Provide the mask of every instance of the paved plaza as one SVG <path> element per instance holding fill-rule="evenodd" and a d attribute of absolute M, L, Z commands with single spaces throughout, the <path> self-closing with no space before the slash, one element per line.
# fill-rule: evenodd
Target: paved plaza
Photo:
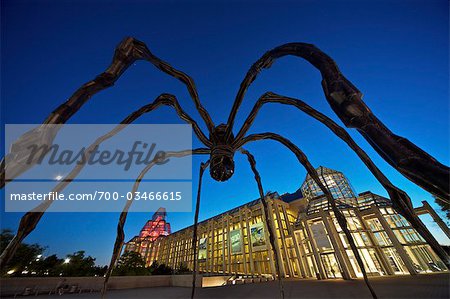
<path fill-rule="evenodd" d="M 428 298 L 450 298 L 449 286 L 450 274 L 426 274 L 424 275 L 370 278 L 373 286 L 379 298 Z M 372 298 L 362 280 L 345 281 L 341 280 L 327 280 L 323 281 L 304 279 L 290 280 L 284 280 L 285 298 L 359 298 Z M 279 298 L 278 281 L 271 282 L 208 288 L 197 288 L 195 298 L 243 298 L 247 299 L 254 298 Z M 154 288 L 146 288 L 122 290 L 109 291 L 107 298 L 117 299 L 142 298 L 158 299 L 163 298 L 179 299 L 190 298 L 191 288 L 175 287 L 156 287 Z M 56 298 L 75 299 L 100 298 L 100 293 L 84 293 L 72 295 L 67 294 L 60 297 L 55 295 L 47 296 L 38 295 L 38 298 Z"/>

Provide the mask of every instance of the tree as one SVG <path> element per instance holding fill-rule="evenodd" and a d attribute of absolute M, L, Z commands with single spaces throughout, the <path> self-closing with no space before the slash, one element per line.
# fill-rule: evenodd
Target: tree
<path fill-rule="evenodd" d="M 42 253 L 46 249 L 38 244 L 30 244 L 22 243 L 17 250 L 16 253 L 6 265 L 2 265 L 1 272 L 2 276 L 11 270 L 15 271 L 9 276 L 98 276 L 103 276 L 106 272 L 107 267 L 95 266 L 95 258 L 89 256 L 85 256 L 85 251 L 79 251 L 67 256 L 66 260 L 58 258 L 55 254 L 42 259 Z M 4 250 L 14 236 L 11 230 L 7 229 L 2 229 L 0 236 L 0 253 Z"/>
<path fill-rule="evenodd" d="M 65 261 L 60 267 L 61 270 L 60 275 L 65 276 L 94 276 L 95 272 L 95 258 L 89 256 L 85 257 L 85 251 L 78 251 L 70 255 L 68 255 Z"/>
<path fill-rule="evenodd" d="M 117 266 L 114 271 L 113 275 L 125 276 L 142 275 L 150 275 L 149 270 L 145 266 L 145 262 L 140 254 L 136 252 L 132 251 L 126 251 L 120 258 L 118 261 Z"/>
<path fill-rule="evenodd" d="M 22 271 L 27 270 L 36 260 L 38 256 L 44 252 L 45 248 L 37 244 L 31 244 L 21 243 L 15 254 L 7 264 L 1 266 L 1 274 L 3 275 L 12 269 L 15 272 L 10 275 L 16 276 L 21 275 Z M 14 236 L 11 230 L 7 229 L 3 229 L 0 234 L 0 252 L 4 252 L 3 251 L 12 239 Z"/>
<path fill-rule="evenodd" d="M 155 261 L 157 260 L 153 261 L 149 268 L 148 267 L 150 274 L 153 274 L 156 269 L 157 269 L 159 265 L 157 261 Z"/>
<path fill-rule="evenodd" d="M 175 274 L 189 274 L 193 272 L 188 268 L 188 267 L 186 263 L 182 262 L 181 262 L 175 272 L 177 273 Z"/>
<path fill-rule="evenodd" d="M 95 266 L 94 271 L 94 276 L 104 276 L 106 274 L 108 267 L 108 266 L 104 265 L 106 266 Z"/>
<path fill-rule="evenodd" d="M 439 197 L 440 196 L 433 195 L 436 205 L 437 204 L 441 207 L 441 211 L 444 212 L 448 220 L 450 220 L 450 205 L 444 200 Z"/>
<path fill-rule="evenodd" d="M 29 268 L 30 269 L 29 273 L 35 272 L 37 276 L 59 276 L 61 272 L 62 265 L 64 261 L 65 260 L 58 258 L 55 254 L 42 259 L 40 259 L 37 261 L 32 262 Z"/>
<path fill-rule="evenodd" d="M 149 270 L 152 276 L 153 275 L 169 275 L 173 274 L 174 271 L 173 270 L 171 267 L 164 264 L 158 264 L 157 260 L 156 262 L 155 260 L 150 267 Z"/>

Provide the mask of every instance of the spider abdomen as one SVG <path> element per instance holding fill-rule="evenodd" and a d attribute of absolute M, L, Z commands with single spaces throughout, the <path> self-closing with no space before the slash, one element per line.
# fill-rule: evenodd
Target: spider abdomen
<path fill-rule="evenodd" d="M 234 151 L 231 145 L 234 138 L 233 134 L 226 138 L 226 124 L 221 124 L 214 129 L 213 134 L 209 137 L 213 143 L 211 151 L 210 160 L 210 173 L 211 177 L 217 181 L 226 181 L 233 175 L 234 171 Z"/>

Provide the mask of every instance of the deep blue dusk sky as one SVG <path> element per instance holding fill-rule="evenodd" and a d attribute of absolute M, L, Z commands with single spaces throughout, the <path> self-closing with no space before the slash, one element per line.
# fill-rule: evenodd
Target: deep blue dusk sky
<path fill-rule="evenodd" d="M 2 126 L 6 123 L 39 123 L 80 86 L 104 70 L 110 62 L 114 48 L 126 36 L 133 36 L 145 42 L 155 54 L 194 77 L 203 105 L 207 108 L 216 124 L 226 121 L 240 83 L 250 65 L 266 51 L 282 43 L 298 41 L 313 43 L 334 58 L 341 70 L 364 94 L 365 102 L 382 121 L 394 132 L 409 139 L 443 163 L 449 166 L 449 12 L 448 1 L 351 1 L 233 2 L 149 1 L 3 1 L 1 5 L 1 116 Z M 303 149 L 315 166 L 323 165 L 344 172 L 358 193 L 369 190 L 386 196 L 385 191 L 353 153 L 319 123 L 291 108 L 272 104 L 261 111 L 251 132 L 273 131 L 289 138 Z M 202 123 L 183 85 L 145 62 L 137 62 L 113 87 L 93 97 L 68 123 L 115 123 L 164 92 L 175 94 L 186 111 Z M 50 246 L 46 254 L 56 253 L 62 256 L 80 249 L 97 258 L 98 264 L 106 264 L 109 260 L 114 240 L 118 214 L 108 213 L 52 213 L 45 215 L 35 231 L 25 240 Z M 283 58 L 261 74 L 249 90 L 237 118 L 237 125 L 241 124 L 258 97 L 268 91 L 302 99 L 340 123 L 328 105 L 323 95 L 318 71 L 305 62 L 295 58 Z M 259 197 L 257 188 L 246 160 L 237 154 L 235 175 L 226 183 L 217 183 L 205 174 L 200 218 L 205 219 Z M 306 174 L 291 153 L 275 142 L 265 141 L 247 146 L 255 155 L 266 191 L 293 192 L 299 187 Z M 381 159 L 357 132 L 351 131 L 352 135 L 393 182 L 409 193 L 416 206 L 426 199 L 436 208 L 430 195 L 403 177 Z M 168 107 L 140 119 L 137 123 L 182 123 Z M 126 228 L 126 239 L 135 235 L 152 213 L 136 213 L 129 216 Z M 176 231 L 193 223 L 193 213 L 171 213 L 168 218 Z M 21 213 L 4 213 L 2 204 L 1 227 L 16 229 Z M 198 165 L 204 158 L 193 158 L 193 189 L 196 194 Z M 439 235 L 439 241 L 449 244 L 448 240 Z M 433 222 L 426 222 L 435 231 L 436 226 Z"/>

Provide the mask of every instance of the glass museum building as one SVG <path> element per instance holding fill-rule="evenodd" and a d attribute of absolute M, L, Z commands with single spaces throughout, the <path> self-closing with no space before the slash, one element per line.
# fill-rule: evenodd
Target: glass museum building
<path fill-rule="evenodd" d="M 292 277 L 326 279 L 339 278 L 347 279 L 362 277 L 361 271 L 345 237 L 323 193 L 315 182 L 308 175 L 297 192 L 280 195 L 276 192 L 267 194 L 265 199 L 269 207 L 269 219 L 265 218 L 260 198 L 198 223 L 198 270 L 205 275 L 261 275 L 275 277 L 275 256 L 270 246 L 267 225 L 272 225 L 276 232 L 276 242 L 274 250 L 278 253 L 281 277 Z M 371 276 L 426 273 L 448 271 L 444 264 L 425 241 L 406 220 L 393 209 L 390 199 L 367 191 L 357 195 L 343 173 L 320 166 L 317 170 L 320 178 L 330 190 L 339 208 L 344 214 L 365 266 L 366 272 Z M 193 234 L 193 226 L 168 234 L 164 211 L 161 211 L 143 227 L 144 232 L 149 227 L 157 228 L 155 234 L 142 233 L 125 244 L 125 251 L 130 250 L 139 252 L 149 266 L 154 261 L 177 269 L 182 265 L 193 268 L 192 238 Z M 414 209 L 418 215 L 429 214 L 445 234 L 450 238 L 450 230 L 425 200 L 422 206 Z"/>

